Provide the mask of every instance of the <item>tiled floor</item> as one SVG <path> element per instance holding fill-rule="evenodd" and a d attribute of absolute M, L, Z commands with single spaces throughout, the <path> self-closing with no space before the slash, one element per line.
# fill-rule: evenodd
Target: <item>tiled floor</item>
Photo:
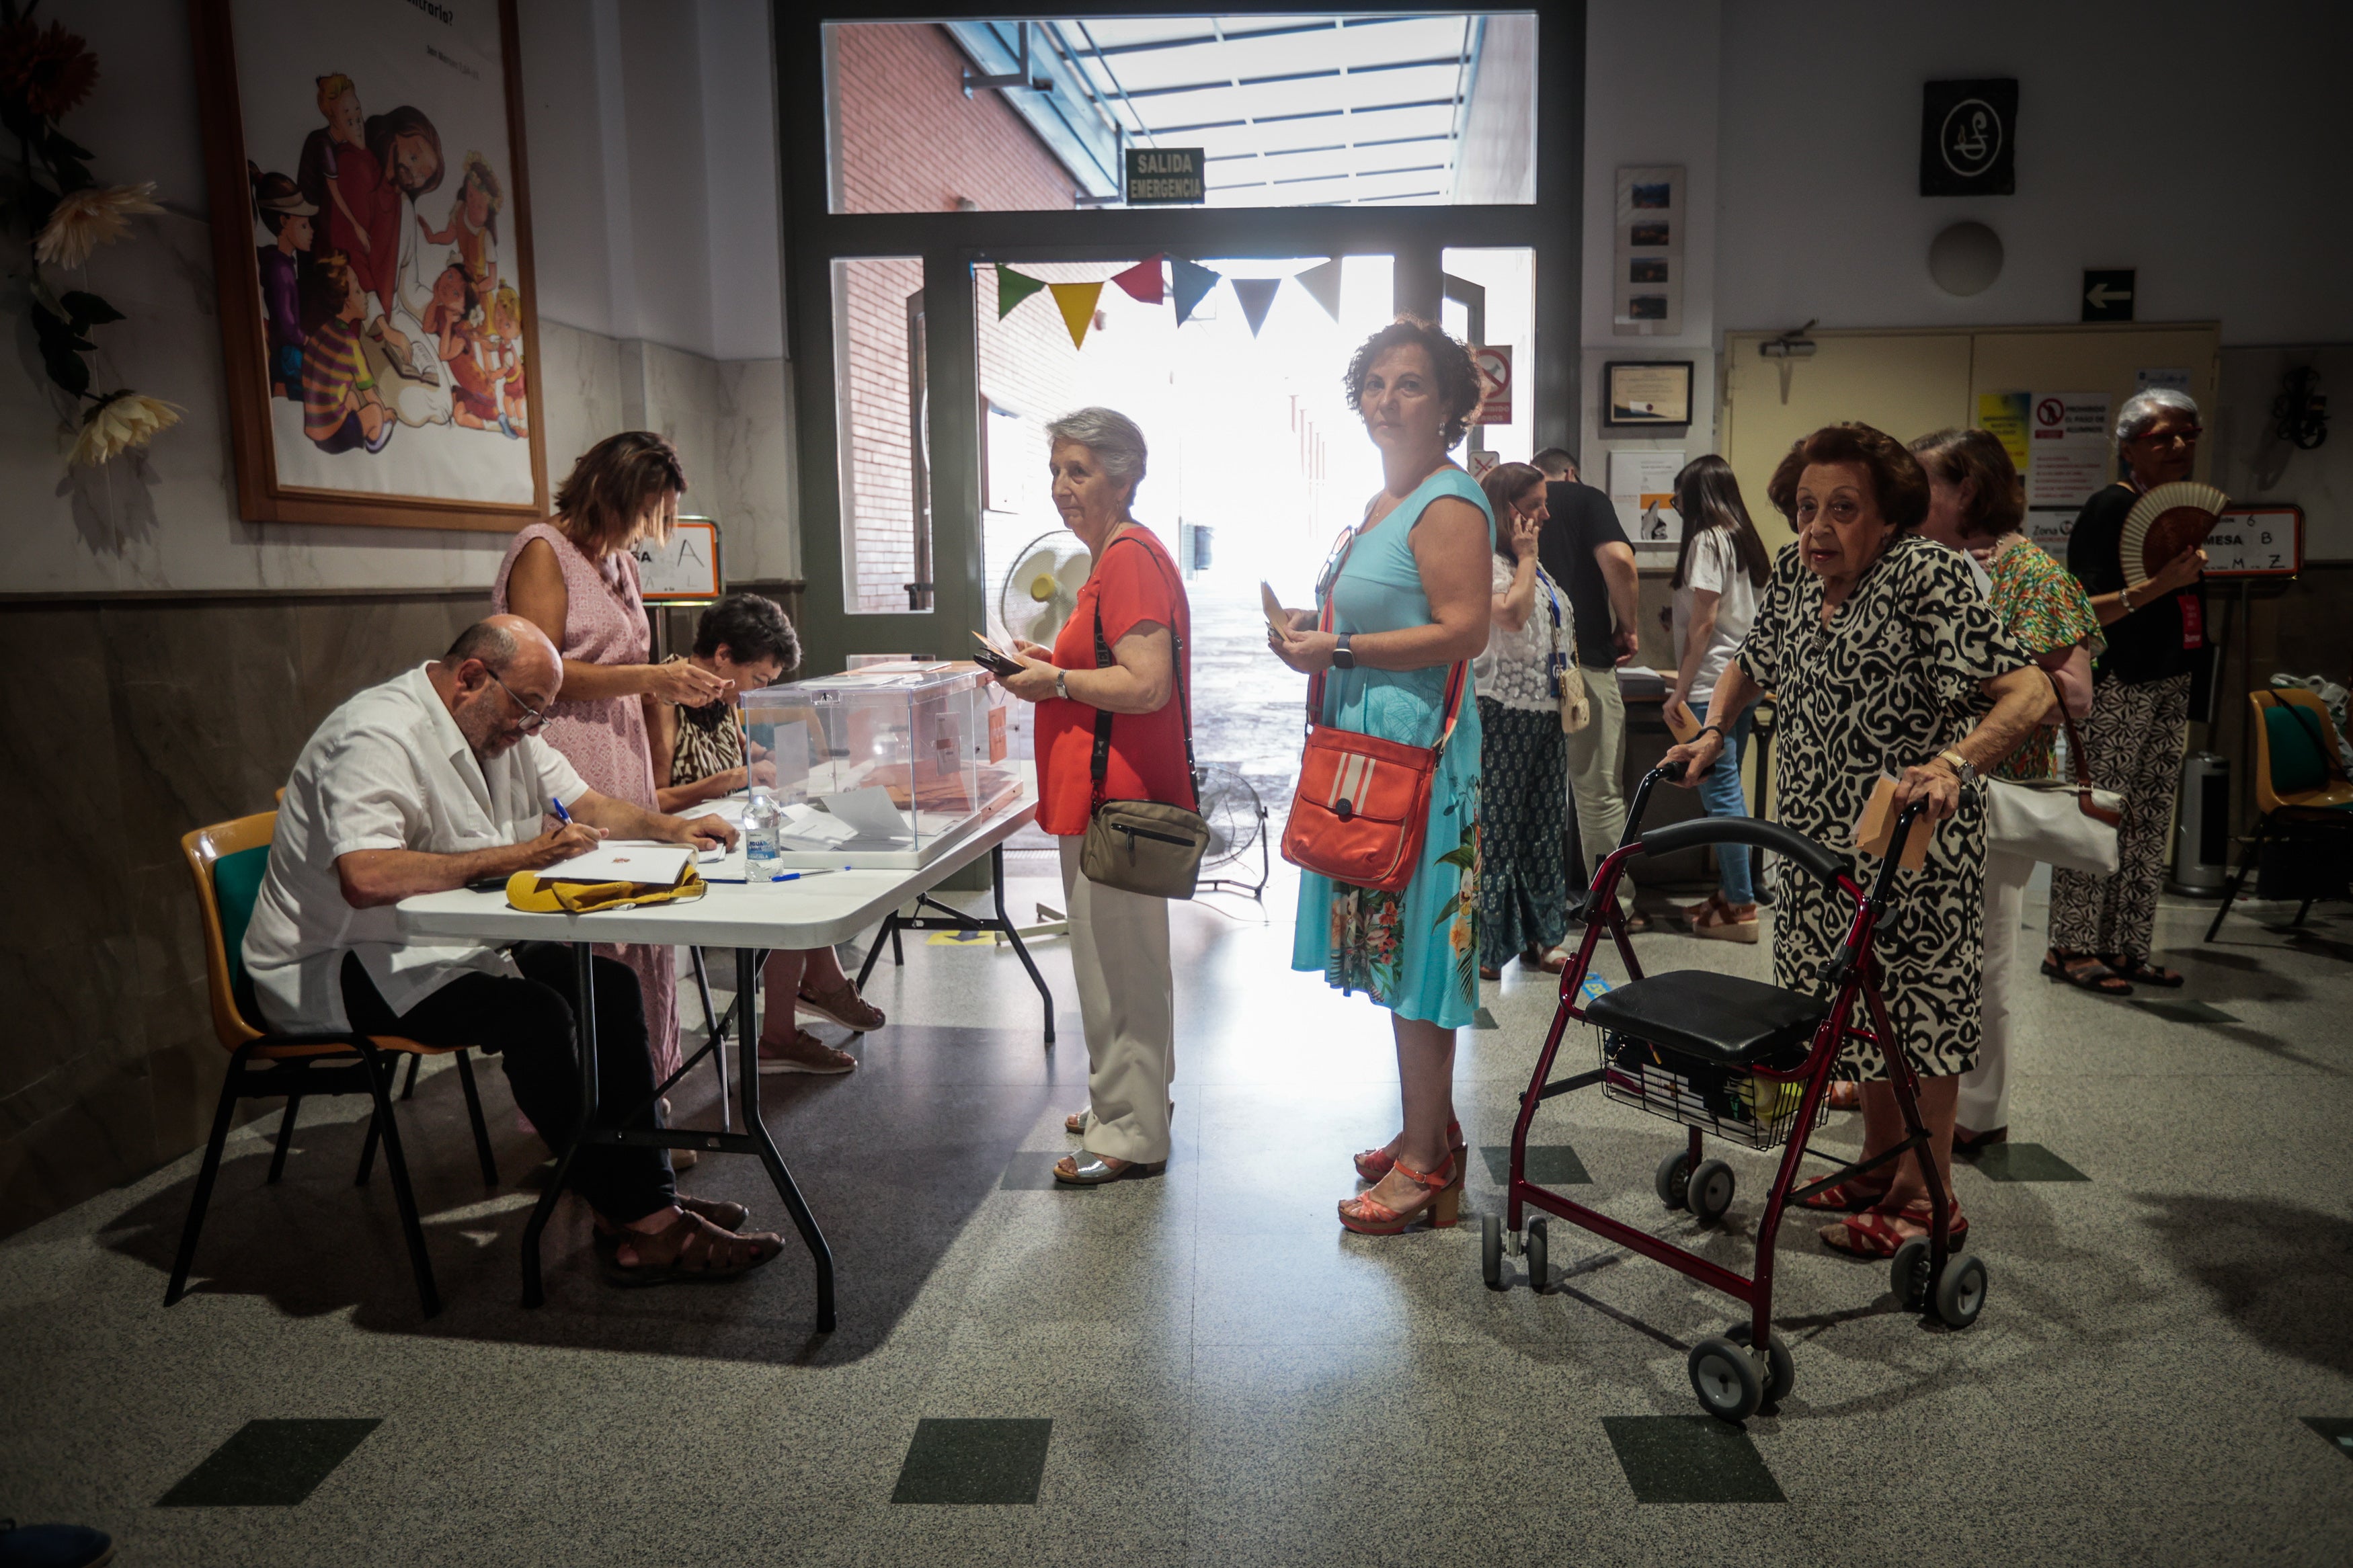
<path fill-rule="evenodd" d="M 283 1185 L 261 1186 L 268 1144 L 250 1130 L 233 1143 L 188 1300 L 160 1306 L 194 1157 L 0 1245 L 0 1514 L 86 1521 L 115 1534 L 125 1563 L 2345 1563 L 2353 1531 L 2352 1031 L 2344 1005 L 2353 919 L 2325 906 L 2303 934 L 2272 929 L 2287 911 L 2258 905 L 2203 947 L 2201 910 L 2168 910 L 2160 945 L 2191 983 L 2147 1010 L 2028 980 L 2011 1144 L 1957 1179 L 1993 1286 L 1983 1318 L 1958 1334 L 1895 1310 L 1883 1269 L 1829 1255 L 1796 1223 L 1784 1229 L 1777 1316 L 1795 1354 L 1795 1391 L 1738 1432 L 1697 1417 L 1685 1351 L 1735 1320 L 1731 1302 L 1556 1221 L 1547 1293 L 1482 1287 L 1476 1225 L 1382 1240 L 1344 1236 L 1330 1205 L 1354 1189 L 1346 1156 L 1393 1130 L 1396 1087 L 1383 1016 L 1287 971 L 1288 910 L 1225 898 L 1177 910 L 1177 1150 L 1165 1177 L 1076 1194 L 1043 1181 L 1084 1092 L 1084 1054 L 1061 944 L 1039 950 L 1065 1016 L 1064 1044 L 1041 1049 L 1032 993 L 1008 952 L 916 944 L 871 989 L 899 1024 L 855 1047 L 864 1065 L 846 1080 L 768 1080 L 777 1135 L 833 1240 L 841 1279 L 839 1331 L 812 1336 L 810 1270 L 795 1250 L 743 1287 L 616 1292 L 597 1283 L 576 1210 L 551 1228 L 548 1307 L 519 1309 L 515 1249 L 531 1190 L 482 1191 L 453 1077 L 428 1075 L 403 1118 L 447 1310 L 418 1321 L 385 1182 L 352 1188 L 359 1124 L 309 1107 Z M 1650 1173 L 1675 1131 L 1587 1093 L 1547 1101 L 1536 1127 L 1540 1174 L 1604 1209 L 1744 1267 L 1769 1161 L 1728 1150 L 1741 1190 L 1715 1232 L 1659 1208 Z M 1497 1027 L 1463 1031 L 1458 1075 L 1475 1210 L 1498 1206 L 1495 1163 L 1553 1002 L 1550 982 L 1510 971 L 1483 998 Z M 1767 973 L 1768 954 L 1662 934 L 1637 941 L 1645 964 Z M 784 1222 L 755 1168 L 711 1158 L 688 1184 Z M 502 1171 L 524 1176 L 539 1158 L 486 1073 Z M 1042 879 L 1016 887 L 1017 913 L 1052 893 Z"/>

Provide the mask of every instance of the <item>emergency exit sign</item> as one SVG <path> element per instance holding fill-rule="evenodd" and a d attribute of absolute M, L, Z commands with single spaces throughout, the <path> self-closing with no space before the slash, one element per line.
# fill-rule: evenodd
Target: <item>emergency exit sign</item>
<path fill-rule="evenodd" d="M 1197 148 L 1129 148 L 1125 152 L 1125 201 L 1131 206 L 1152 205 L 1202 205 L 1205 201 L 1205 149 Z"/>

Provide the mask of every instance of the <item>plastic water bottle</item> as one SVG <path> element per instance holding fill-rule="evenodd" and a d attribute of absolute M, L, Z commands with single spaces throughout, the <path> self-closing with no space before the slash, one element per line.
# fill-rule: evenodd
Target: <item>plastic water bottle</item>
<path fill-rule="evenodd" d="M 781 826 L 784 815 L 767 786 L 754 786 L 743 820 L 743 833 L 746 847 L 746 882 L 775 881 L 781 866 Z"/>

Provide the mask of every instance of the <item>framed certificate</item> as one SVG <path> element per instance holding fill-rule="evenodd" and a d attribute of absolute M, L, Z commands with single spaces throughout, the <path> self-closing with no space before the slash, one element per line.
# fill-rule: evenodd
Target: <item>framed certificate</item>
<path fill-rule="evenodd" d="M 1671 362 L 1609 362 L 1603 365 L 1603 427 L 1608 428 L 1683 426 L 1691 424 L 1694 363 L 1689 361 Z"/>

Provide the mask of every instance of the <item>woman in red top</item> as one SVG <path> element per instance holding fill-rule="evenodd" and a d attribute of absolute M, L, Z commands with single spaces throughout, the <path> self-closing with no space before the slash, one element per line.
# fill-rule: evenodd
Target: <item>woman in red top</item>
<path fill-rule="evenodd" d="M 1189 610 L 1176 564 L 1162 543 L 1129 514 L 1146 461 L 1145 439 L 1131 419 L 1108 408 L 1090 407 L 1049 424 L 1053 500 L 1067 525 L 1089 548 L 1094 566 L 1052 648 L 1018 641 L 1014 649 L 1027 668 L 1000 681 L 1011 695 L 1038 704 L 1036 740 L 1041 828 L 1059 837 L 1075 971 L 1090 1059 L 1090 1110 L 1070 1117 L 1065 1127 L 1083 1138 L 1083 1153 L 1066 1157 L 1054 1169 L 1057 1181 L 1082 1185 L 1158 1173 L 1168 1158 L 1173 1065 L 1173 987 L 1166 900 L 1089 882 L 1080 871 L 1081 848 L 1097 795 L 1091 773 L 1097 714 L 1113 714 L 1102 799 L 1152 800 L 1196 808 L 1177 694 L 1181 650 L 1190 645 Z M 1097 668 L 1097 617 L 1112 662 Z"/>

